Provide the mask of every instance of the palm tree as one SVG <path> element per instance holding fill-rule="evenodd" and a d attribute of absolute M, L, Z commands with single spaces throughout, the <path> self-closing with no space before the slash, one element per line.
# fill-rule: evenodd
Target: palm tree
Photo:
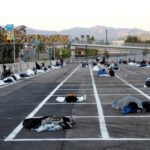
<path fill-rule="evenodd" d="M 36 47 L 36 48 L 38 55 L 38 61 L 39 59 L 39 53 L 44 51 L 45 49 L 45 45 L 41 43 L 39 43 Z"/>
<path fill-rule="evenodd" d="M 82 41 L 85 37 L 84 35 L 81 35 L 81 36 Z"/>
<path fill-rule="evenodd" d="M 146 48 L 142 51 L 143 55 L 143 61 L 144 59 L 148 54 L 149 52 Z"/>
<path fill-rule="evenodd" d="M 75 37 L 75 41 L 78 42 L 79 42 L 79 37 Z"/>

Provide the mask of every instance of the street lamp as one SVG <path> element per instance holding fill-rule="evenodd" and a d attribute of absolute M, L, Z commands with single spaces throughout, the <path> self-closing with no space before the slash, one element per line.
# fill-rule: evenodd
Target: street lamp
<path fill-rule="evenodd" d="M 14 62 L 15 64 L 15 59 L 16 55 L 15 50 L 16 52 L 15 41 L 15 37 L 14 28 L 13 30 L 13 44 L 14 56 Z"/>
<path fill-rule="evenodd" d="M 87 45 L 85 45 L 86 55 L 86 62 L 87 60 Z"/>
<path fill-rule="evenodd" d="M 106 30 L 106 46 L 108 43 L 107 34 L 108 30 Z"/>
<path fill-rule="evenodd" d="M 13 52 L 14 59 L 13 57 L 14 60 L 14 64 L 15 62 L 15 56 L 16 58 L 15 50 L 16 52 L 15 43 L 15 39 L 14 26 L 13 24 L 7 24 L 5 27 L 5 28 L 7 32 L 7 40 L 13 40 L 13 48 L 14 54 Z"/>

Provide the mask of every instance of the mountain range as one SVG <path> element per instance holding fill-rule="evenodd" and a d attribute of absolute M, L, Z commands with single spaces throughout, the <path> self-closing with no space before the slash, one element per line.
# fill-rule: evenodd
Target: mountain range
<path fill-rule="evenodd" d="M 133 36 L 135 35 L 141 37 L 139 38 L 143 38 L 146 34 L 146 39 L 150 39 L 150 32 L 135 28 L 130 29 L 128 28 L 117 28 L 102 26 L 93 26 L 95 27 L 88 28 L 80 27 L 76 27 L 59 31 L 55 31 L 41 30 L 31 28 L 27 28 L 27 34 L 33 34 L 50 35 L 56 35 L 54 34 L 66 35 L 70 36 L 72 39 L 76 37 L 79 37 L 80 39 L 81 35 L 87 36 L 86 35 L 94 36 L 95 39 L 100 40 L 105 40 L 106 36 L 106 29 L 107 31 L 107 37 L 109 41 L 121 39 L 125 39 L 126 37 L 130 35 Z"/>

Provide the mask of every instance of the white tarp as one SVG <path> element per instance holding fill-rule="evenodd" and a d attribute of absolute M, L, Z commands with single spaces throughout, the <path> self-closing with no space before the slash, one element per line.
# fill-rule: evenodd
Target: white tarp
<path fill-rule="evenodd" d="M 37 69 L 37 73 L 46 73 L 44 72 L 46 71 L 42 70 Z"/>
<path fill-rule="evenodd" d="M 3 79 L 4 82 L 8 80 L 10 80 L 14 83 L 16 83 L 15 79 L 12 77 L 7 77 Z"/>
<path fill-rule="evenodd" d="M 51 124 L 47 124 L 39 126 L 37 129 L 34 129 L 38 132 L 49 131 L 58 131 L 64 129 L 60 126 L 62 125 L 52 123 Z"/>
<path fill-rule="evenodd" d="M 99 69 L 100 69 L 97 65 L 93 67 L 93 71 L 99 71 Z"/>
<path fill-rule="evenodd" d="M 0 80 L 0 86 L 2 86 L 6 84 L 3 80 Z"/>
<path fill-rule="evenodd" d="M 136 66 L 137 64 L 138 63 L 130 62 L 127 64 L 131 66 Z"/>
<path fill-rule="evenodd" d="M 53 66 L 50 68 L 55 69 L 60 69 L 62 67 L 60 66 Z"/>
<path fill-rule="evenodd" d="M 110 75 L 106 74 L 101 74 L 97 76 L 101 77 L 110 77 Z"/>
<path fill-rule="evenodd" d="M 30 69 L 28 69 L 26 73 L 26 74 L 30 76 L 35 75 L 34 71 Z"/>
<path fill-rule="evenodd" d="M 16 78 L 16 80 L 21 80 L 21 76 L 17 74 L 14 74 L 14 75 Z"/>

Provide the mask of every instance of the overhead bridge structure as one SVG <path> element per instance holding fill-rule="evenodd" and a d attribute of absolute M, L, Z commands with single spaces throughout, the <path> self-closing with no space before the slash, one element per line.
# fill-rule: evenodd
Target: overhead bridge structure
<path fill-rule="evenodd" d="M 82 48 L 86 49 L 87 48 L 92 48 L 90 49 L 94 48 L 92 49 L 97 48 L 111 49 L 116 50 L 137 50 L 135 51 L 140 50 L 150 50 L 150 47 L 142 47 L 128 46 L 119 46 L 109 45 L 105 45 L 91 44 L 87 44 L 75 43 L 71 43 L 70 46 L 73 46 L 77 48 Z"/>

